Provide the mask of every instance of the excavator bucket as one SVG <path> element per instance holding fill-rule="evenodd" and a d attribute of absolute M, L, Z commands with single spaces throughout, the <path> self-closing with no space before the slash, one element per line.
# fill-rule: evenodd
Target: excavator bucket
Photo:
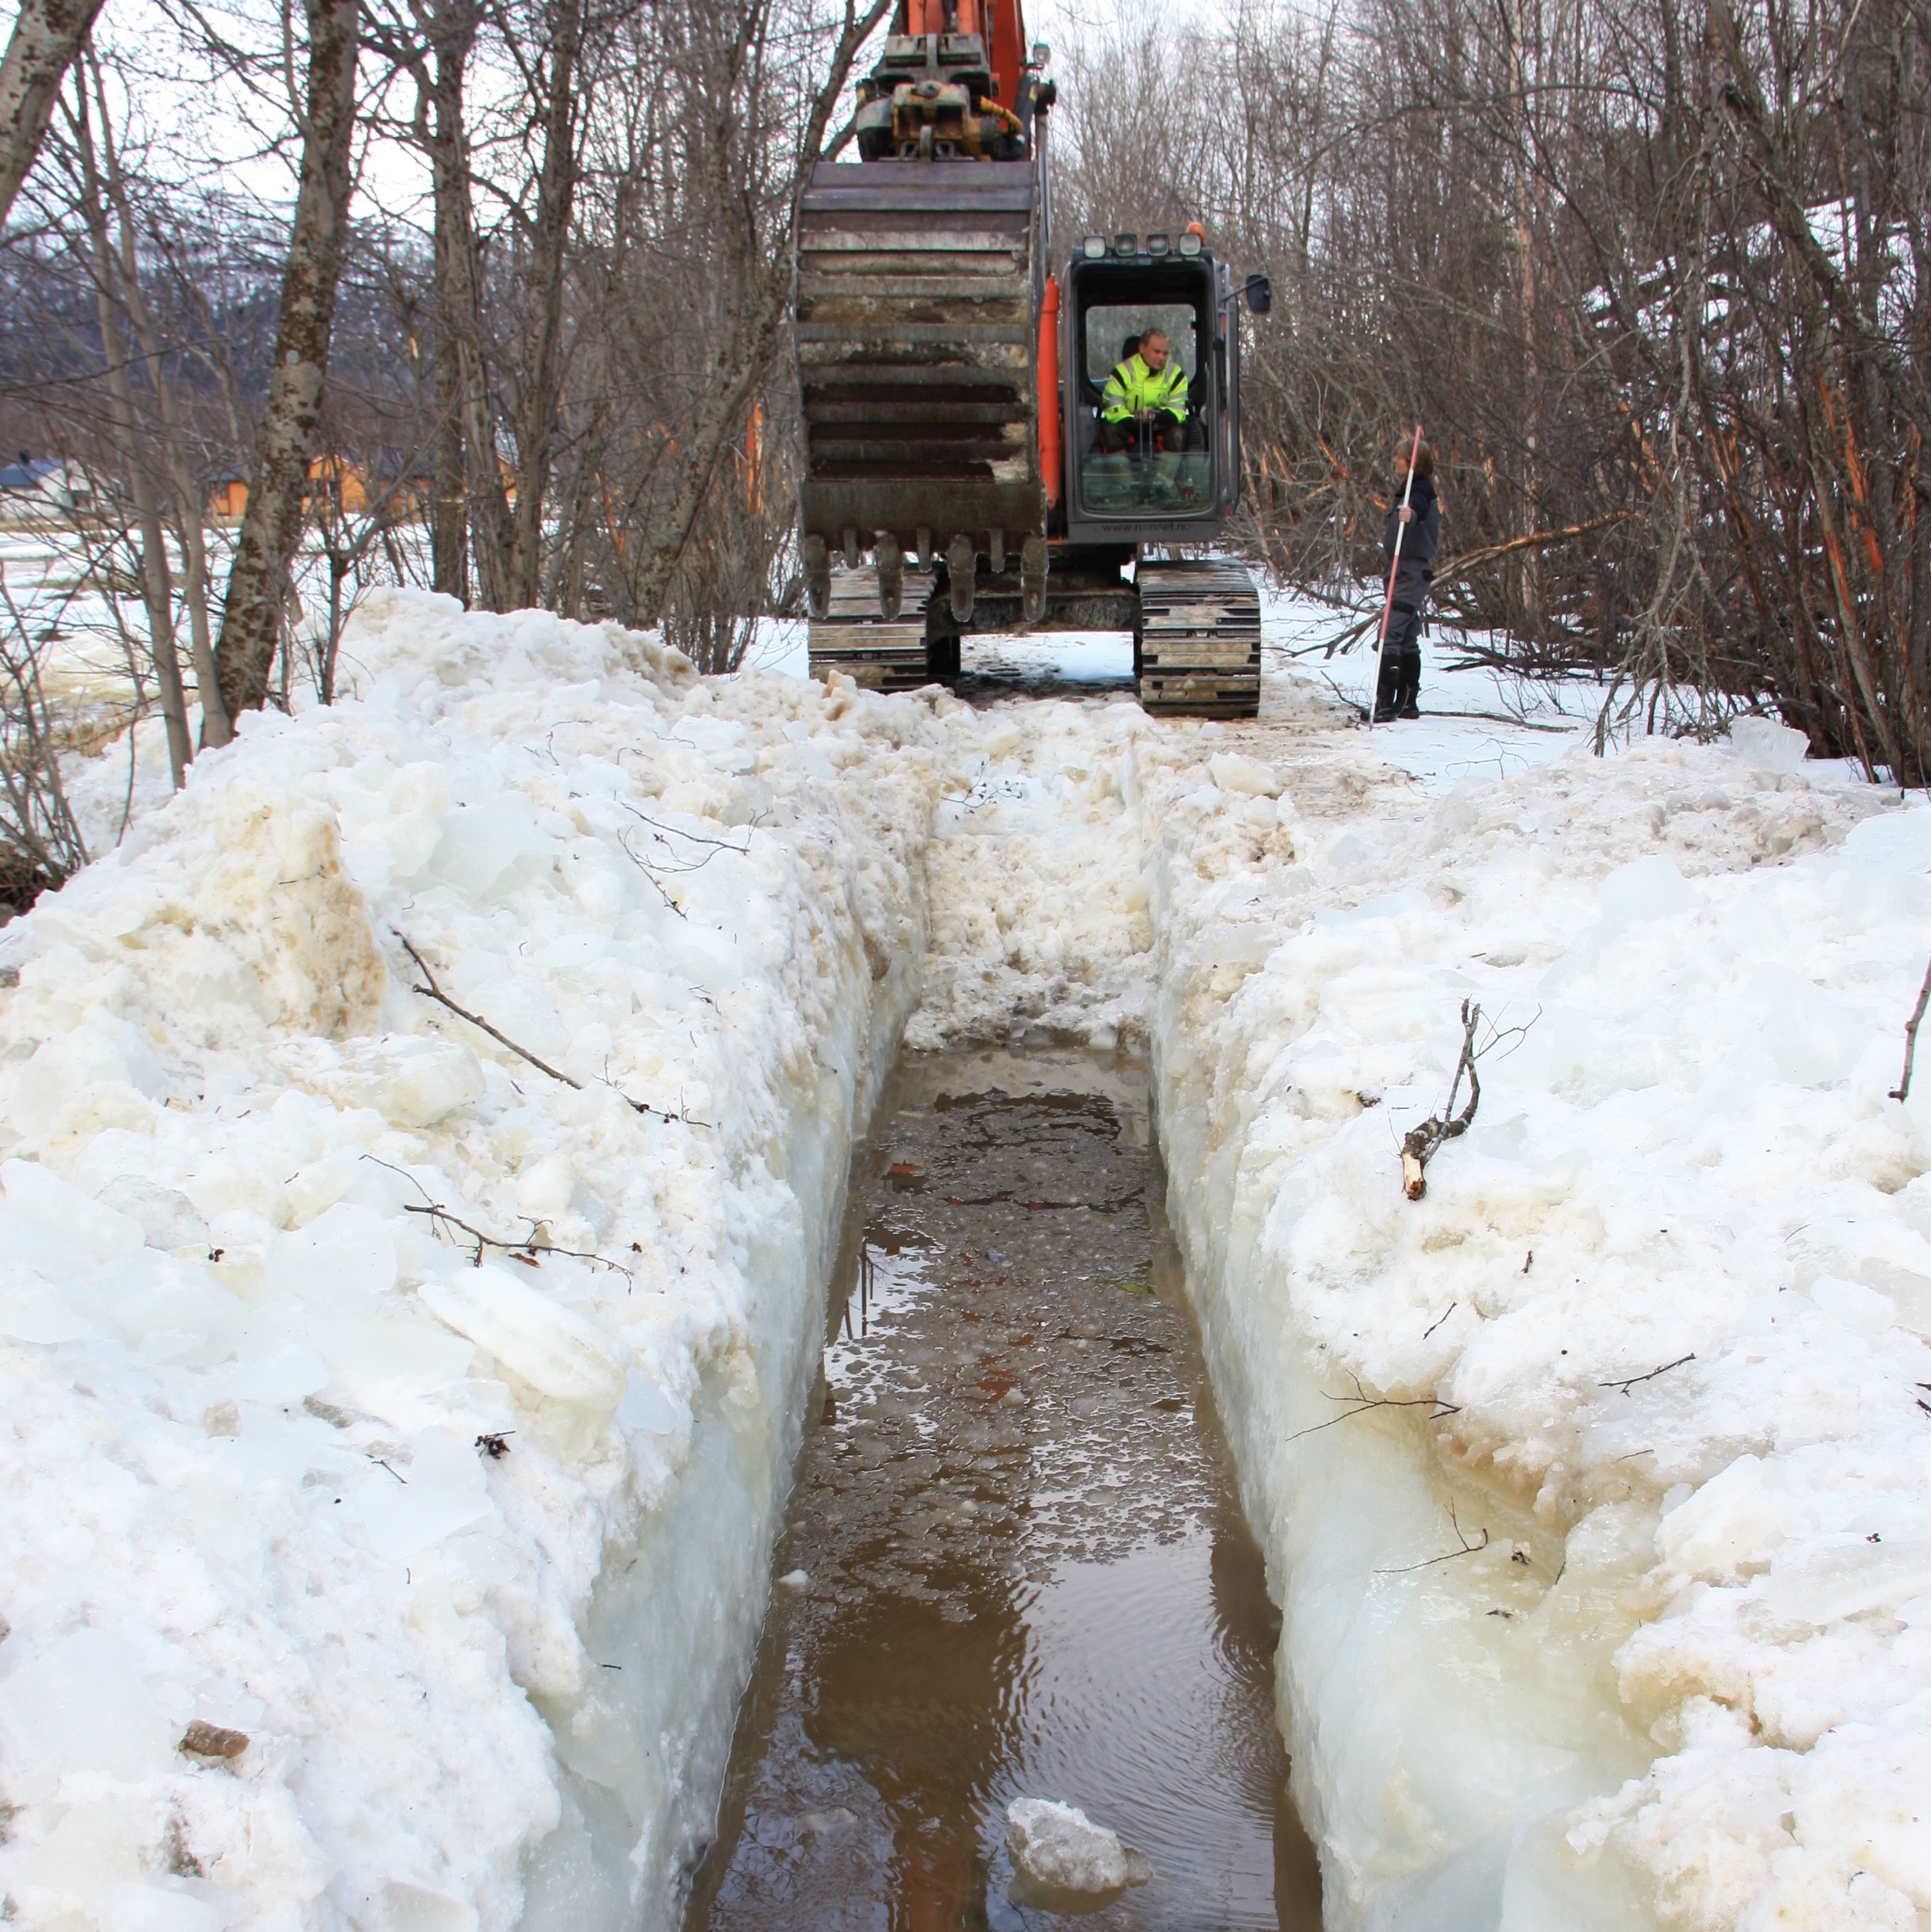
<path fill-rule="evenodd" d="M 1030 162 L 883 160 L 817 166 L 800 206 L 796 339 L 806 443 L 800 533 L 811 554 L 814 538 L 845 560 L 840 602 L 850 608 L 859 553 L 876 553 L 881 535 L 926 568 L 963 536 L 976 554 L 995 552 L 1044 527 L 1045 499 L 1038 466 L 1035 317 L 1042 274 L 1035 169 Z M 899 620 L 916 616 L 908 594 Z"/>

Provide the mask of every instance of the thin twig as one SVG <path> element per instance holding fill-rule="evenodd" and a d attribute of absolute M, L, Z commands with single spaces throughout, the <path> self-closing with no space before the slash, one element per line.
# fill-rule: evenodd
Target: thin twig
<path fill-rule="evenodd" d="M 1931 964 L 1927 964 L 1927 974 L 1906 1030 L 1906 1047 L 1903 1071 L 1899 1087 L 1890 1092 L 1889 1097 L 1902 1102 L 1906 1100 L 1912 1081 L 1917 1036 L 1931 998 Z"/>
<path fill-rule="evenodd" d="M 606 1267 L 634 1280 L 630 1269 L 594 1251 L 575 1250 L 533 1238 L 511 1241 L 491 1237 L 442 1205 L 433 1202 L 426 1206 L 404 1203 L 403 1211 L 426 1216 L 434 1227 L 445 1224 L 460 1230 L 478 1244 L 472 1264 L 480 1267 L 484 1251 L 493 1248 L 518 1256 L 551 1253 L 578 1258 Z"/>
<path fill-rule="evenodd" d="M 413 986 L 412 990 L 429 998 L 484 1032 L 502 1046 L 553 1078 L 579 1092 L 585 1090 L 582 1083 L 552 1066 L 500 1031 L 481 1016 L 460 1006 L 442 992 L 428 965 L 407 938 L 397 931 L 394 934 L 429 983 Z M 674 1113 L 637 1100 L 607 1081 L 601 1082 L 639 1114 L 715 1131 L 709 1124 L 694 1119 L 682 1108 Z"/>
<path fill-rule="evenodd" d="M 1645 1373 L 1620 1380 L 1600 1382 L 1597 1386 L 1621 1390 L 1626 1396 L 1632 1387 L 1654 1378 L 1696 1359 L 1694 1351 L 1682 1357 Z"/>
<path fill-rule="evenodd" d="M 1441 1325 L 1459 1305 L 1459 1302 L 1452 1301 L 1448 1308 L 1424 1333 L 1423 1340 L 1428 1339 Z"/>
<path fill-rule="evenodd" d="M 1351 1376 L 1357 1391 L 1353 1397 L 1323 1392 L 1330 1401 L 1354 1402 L 1357 1405 L 1341 1414 L 1291 1433 L 1285 1440 L 1291 1442 L 1376 1409 L 1429 1407 L 1436 1412 L 1426 1419 L 1433 1422 L 1461 1412 L 1458 1406 L 1442 1402 L 1438 1396 L 1403 1399 L 1367 1397 L 1357 1376 Z"/>
<path fill-rule="evenodd" d="M 1451 1522 L 1461 1547 L 1411 1564 L 1378 1569 L 1377 1574 L 1406 1574 L 1471 1553 L 1477 1553 L 1488 1546 L 1491 1535 L 1486 1525 L 1480 1529 L 1480 1542 L 1471 1544 L 1461 1529 L 1453 1502 L 1450 1505 Z"/>
<path fill-rule="evenodd" d="M 578 1091 L 583 1090 L 581 1083 L 554 1067 L 510 1038 L 480 1016 L 458 1005 L 441 989 L 430 968 L 407 938 L 398 932 L 394 934 L 428 983 L 411 988 L 421 996 L 427 997 L 484 1032 L 504 1047 L 554 1079 Z"/>

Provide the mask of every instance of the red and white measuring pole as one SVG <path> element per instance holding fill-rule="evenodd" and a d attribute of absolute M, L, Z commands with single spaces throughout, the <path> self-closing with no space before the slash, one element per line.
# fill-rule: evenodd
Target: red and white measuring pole
<path fill-rule="evenodd" d="M 1372 730 L 1378 708 L 1381 667 L 1387 637 L 1392 616 L 1396 583 L 1402 548 L 1408 524 L 1404 519 L 1397 522 L 1395 545 L 1384 600 L 1384 610 L 1378 640 L 1368 712 L 1368 725 Z M 1415 429 L 1401 506 L 1403 510 L 1409 509 L 1413 483 L 1423 429 L 1419 422 Z"/>

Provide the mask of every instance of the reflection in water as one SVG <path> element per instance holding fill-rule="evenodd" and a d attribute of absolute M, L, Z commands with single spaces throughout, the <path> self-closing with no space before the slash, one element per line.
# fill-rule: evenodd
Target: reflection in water
<path fill-rule="evenodd" d="M 836 1288 L 817 1416 L 806 1435 L 760 1660 L 742 1712 L 718 1841 L 697 1877 L 687 1928 L 898 1931 L 1045 1926 L 1054 1915 L 1012 1900 L 1004 1808 L 1021 1795 L 1074 1802 L 1150 1858 L 1151 1881 L 1097 1905 L 1090 1928 L 1319 1927 L 1313 1855 L 1290 1809 L 1271 1693 L 1276 1628 L 1256 1549 L 1238 1513 L 1177 1264 L 1158 1214 L 1161 1178 L 1147 1135 L 1144 1076 L 1107 1077 L 1071 1057 L 985 1055 L 904 1063 L 853 1174 L 846 1263 Z"/>

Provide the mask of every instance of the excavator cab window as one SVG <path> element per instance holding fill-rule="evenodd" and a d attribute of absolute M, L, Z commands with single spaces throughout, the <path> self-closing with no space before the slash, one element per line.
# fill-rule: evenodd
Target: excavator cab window
<path fill-rule="evenodd" d="M 1075 352 L 1078 360 L 1075 459 L 1080 508 L 1091 517 L 1169 518 L 1215 511 L 1211 370 L 1213 316 L 1210 282 L 1198 273 L 1108 264 L 1080 273 Z M 1170 406 L 1108 419 L 1105 391 L 1110 374 L 1140 351 L 1144 337 L 1156 332 L 1167 338 L 1170 368 L 1178 367 L 1186 386 L 1171 390 Z"/>

